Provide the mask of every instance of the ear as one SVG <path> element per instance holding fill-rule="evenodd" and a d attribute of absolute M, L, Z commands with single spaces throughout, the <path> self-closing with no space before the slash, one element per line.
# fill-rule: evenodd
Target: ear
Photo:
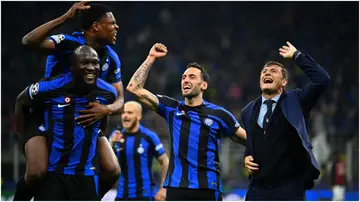
<path fill-rule="evenodd" d="M 201 85 L 201 90 L 204 91 L 208 88 L 208 83 L 205 81 L 203 81 Z"/>
<path fill-rule="evenodd" d="M 100 25 L 96 20 L 92 25 L 92 27 L 96 32 L 99 31 L 99 27 Z"/>
<path fill-rule="evenodd" d="M 288 81 L 287 79 L 282 79 L 282 87 L 286 88 L 284 87 L 287 85 Z"/>

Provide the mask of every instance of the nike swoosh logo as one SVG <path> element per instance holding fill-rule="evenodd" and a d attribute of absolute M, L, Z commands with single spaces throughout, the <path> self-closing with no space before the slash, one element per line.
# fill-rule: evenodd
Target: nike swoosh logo
<path fill-rule="evenodd" d="M 63 104 L 58 104 L 58 108 L 62 108 L 70 105 L 71 104 L 67 104 L 61 105 Z"/>
<path fill-rule="evenodd" d="M 182 112 L 177 112 L 176 115 L 179 116 L 184 115 Z"/>

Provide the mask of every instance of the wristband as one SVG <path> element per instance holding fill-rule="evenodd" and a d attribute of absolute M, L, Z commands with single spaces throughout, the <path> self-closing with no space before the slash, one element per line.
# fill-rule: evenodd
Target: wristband
<path fill-rule="evenodd" d="M 293 59 L 296 60 L 297 58 L 301 53 L 298 49 L 296 52 L 295 50 L 295 53 L 293 55 Z"/>

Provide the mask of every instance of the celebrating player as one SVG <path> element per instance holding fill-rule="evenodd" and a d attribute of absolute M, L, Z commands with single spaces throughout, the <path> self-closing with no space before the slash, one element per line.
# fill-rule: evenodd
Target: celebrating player
<path fill-rule="evenodd" d="M 124 200 L 126 201 L 131 200 L 142 201 L 165 200 L 166 191 L 162 186 L 165 180 L 168 166 L 168 158 L 157 134 L 139 124 L 142 116 L 142 107 L 138 102 L 130 101 L 125 103 L 121 121 L 124 129 L 121 131 L 115 129 L 109 139 L 119 160 L 121 171 L 116 198 L 115 200 L 120 201 Z M 152 174 L 152 162 L 154 157 L 156 157 L 162 168 L 161 187 L 157 193 L 155 191 L 155 185 Z"/>
<path fill-rule="evenodd" d="M 163 57 L 167 54 L 167 48 L 162 44 L 157 43 L 151 49 L 147 58 L 134 74 L 131 79 L 127 87 L 130 92 L 139 99 L 140 102 L 163 117 L 166 121 L 170 132 L 170 145 L 171 147 L 168 174 L 164 185 L 167 189 L 166 200 L 175 200 L 179 201 L 196 200 L 222 200 L 222 189 L 220 169 L 219 152 L 220 136 L 225 135 L 231 137 L 236 140 L 246 140 L 246 134 L 233 115 L 221 107 L 203 100 L 203 92 L 207 89 L 209 77 L 204 68 L 196 63 L 189 64 L 181 79 L 181 91 L 186 101 L 180 101 L 161 95 L 156 96 L 144 88 L 144 85 L 151 67 L 156 59 Z"/>
<path fill-rule="evenodd" d="M 75 122 L 74 118 L 78 115 L 79 111 L 87 107 L 89 102 L 98 102 L 102 104 L 108 104 L 114 102 L 117 96 L 116 90 L 113 86 L 98 78 L 100 68 L 97 52 L 89 46 L 85 45 L 73 50 L 71 69 L 71 73 L 66 74 L 51 78 L 46 78 L 26 88 L 19 96 L 16 103 L 16 107 L 17 117 L 21 117 L 22 109 L 28 107 L 45 106 L 44 119 L 45 123 L 42 130 L 47 132 L 49 157 L 46 177 L 40 187 L 39 191 L 35 196 L 34 200 L 99 200 L 98 189 L 98 177 L 99 169 L 98 162 L 97 145 L 98 139 L 106 139 L 106 137 L 98 137 L 106 125 L 106 119 L 98 121 L 86 128 Z M 18 127 L 23 129 L 23 125 Z"/>

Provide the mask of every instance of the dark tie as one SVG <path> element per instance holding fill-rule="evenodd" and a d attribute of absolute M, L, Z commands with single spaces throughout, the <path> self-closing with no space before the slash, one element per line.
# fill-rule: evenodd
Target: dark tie
<path fill-rule="evenodd" d="M 264 117 L 263 122 L 263 130 L 266 130 L 269 124 L 272 113 L 272 104 L 276 102 L 273 100 L 265 100 L 264 103 L 265 103 L 267 107 L 267 111 Z"/>

